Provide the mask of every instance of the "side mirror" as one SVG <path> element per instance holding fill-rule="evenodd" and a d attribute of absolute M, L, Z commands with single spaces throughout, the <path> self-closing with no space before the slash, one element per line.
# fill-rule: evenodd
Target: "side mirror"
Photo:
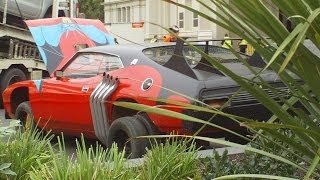
<path fill-rule="evenodd" d="M 63 76 L 63 72 L 60 70 L 58 70 L 54 72 L 54 76 L 57 78 L 62 78 Z"/>

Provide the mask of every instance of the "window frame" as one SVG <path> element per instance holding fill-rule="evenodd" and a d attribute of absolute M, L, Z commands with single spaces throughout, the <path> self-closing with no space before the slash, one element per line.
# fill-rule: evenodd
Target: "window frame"
<path fill-rule="evenodd" d="M 132 21 L 132 11 L 131 13 L 132 9 L 131 6 L 123 6 L 115 8 L 117 19 L 116 18 L 117 23 L 131 23 Z"/>
<path fill-rule="evenodd" d="M 122 8 L 117 8 L 117 22 L 122 22 L 122 11 L 121 13 L 122 9 L 121 11 Z"/>
<path fill-rule="evenodd" d="M 195 13 L 193 13 L 193 27 L 195 27 L 199 27 L 199 15 Z M 195 25 L 195 20 L 197 22 L 196 25 L 196 26 Z M 196 14 L 196 18 L 195 16 Z"/>
<path fill-rule="evenodd" d="M 184 29 L 184 19 L 185 13 L 183 12 L 179 12 L 178 15 L 178 22 L 179 28 Z M 180 16 L 181 15 L 183 16 Z"/>
<path fill-rule="evenodd" d="M 126 8 L 126 20 L 128 21 L 125 21 L 130 23 L 131 21 L 131 8 L 132 7 L 128 6 Z"/>
<path fill-rule="evenodd" d="M 124 68 L 124 65 L 122 60 L 120 56 L 115 54 L 110 53 L 96 52 L 78 52 L 68 61 L 70 62 L 66 63 L 60 71 L 62 71 L 64 75 L 66 68 L 67 69 L 70 65 L 71 64 L 78 58 L 78 57 L 86 54 L 91 55 L 95 54 L 99 55 L 115 57 L 119 60 L 119 65 L 120 65 L 118 69 L 120 69 Z M 65 77 L 69 77 L 67 76 L 63 75 Z M 109 71 L 104 71 L 107 72 L 111 72 Z M 87 77 L 82 77 L 85 78 Z M 117 70 L 116 68 L 115 70 Z"/>

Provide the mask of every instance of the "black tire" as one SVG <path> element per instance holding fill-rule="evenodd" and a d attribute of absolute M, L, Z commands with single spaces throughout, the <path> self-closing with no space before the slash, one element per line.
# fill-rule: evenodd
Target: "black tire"
<path fill-rule="evenodd" d="M 7 114 L 9 113 L 5 112 L 5 119 L 11 119 L 11 117 Z"/>
<path fill-rule="evenodd" d="M 107 140 L 107 146 L 110 148 L 114 142 L 116 143 L 120 151 L 125 150 L 126 156 L 126 157 L 133 158 L 138 158 L 145 154 L 146 150 L 146 146 L 147 147 L 149 142 L 147 138 L 136 138 L 136 137 L 149 135 L 148 134 L 147 130 L 144 125 L 144 124 L 135 118 L 131 116 L 126 116 L 128 117 L 122 117 L 117 119 L 111 124 L 109 134 Z"/>
<path fill-rule="evenodd" d="M 16 68 L 12 68 L 5 71 L 4 72 L 1 76 L 0 81 L 0 91 L 1 95 L 0 102 L 0 106 L 2 109 L 3 105 L 2 94 L 5 89 L 10 85 L 20 81 L 26 80 L 27 78 L 25 74 L 22 70 Z"/>
<path fill-rule="evenodd" d="M 20 128 L 22 132 L 26 131 L 33 130 L 36 128 L 35 125 L 33 118 L 33 115 L 29 101 L 25 101 L 18 105 L 18 106 L 15 113 L 15 119 L 20 120 L 21 122 L 22 127 Z"/>
<path fill-rule="evenodd" d="M 133 117 L 142 123 L 145 127 L 148 133 L 148 135 L 157 135 L 161 134 L 161 133 L 157 127 L 155 126 L 146 113 L 142 113 L 134 116 Z M 147 148 L 150 149 L 151 149 L 153 145 L 157 144 L 157 143 L 159 140 L 160 139 L 152 138 L 148 138 L 149 143 L 147 144 Z M 161 141 L 161 138 L 160 140 Z"/>
<path fill-rule="evenodd" d="M 160 134 L 160 132 L 157 127 L 153 124 L 147 114 L 143 113 L 141 114 L 140 114 L 133 116 L 134 118 L 138 120 L 142 123 L 143 123 L 149 135 L 155 135 Z"/>

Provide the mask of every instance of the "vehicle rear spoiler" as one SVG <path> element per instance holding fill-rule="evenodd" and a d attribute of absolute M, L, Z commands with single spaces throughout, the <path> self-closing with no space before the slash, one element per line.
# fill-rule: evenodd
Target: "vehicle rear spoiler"
<path fill-rule="evenodd" d="M 200 62 L 193 68 L 190 67 L 183 55 L 183 49 L 185 42 L 181 38 L 177 38 L 176 44 L 173 56 L 162 66 L 164 66 L 171 69 L 186 75 L 192 78 L 197 79 L 197 78 L 193 69 L 201 70 L 213 73 L 224 76 L 224 74 L 222 73 L 209 62 L 202 55 Z M 266 64 L 260 55 L 256 52 L 254 52 L 254 54 L 247 59 L 248 64 L 255 67 L 263 68 Z M 187 42 L 192 42 L 205 43 L 205 47 L 204 52 L 209 55 L 209 42 L 212 41 L 221 41 L 224 39 L 211 39 L 209 40 L 199 40 L 189 41 Z M 237 38 L 233 38 L 233 40 L 242 40 L 238 38 Z"/>
<path fill-rule="evenodd" d="M 256 51 L 254 51 L 254 52 L 247 61 L 248 61 L 248 64 L 255 67 L 264 68 L 266 65 L 265 61 L 263 59 L 260 54 Z M 205 43 L 205 53 L 208 54 L 209 41 L 210 42 L 221 42 L 225 40 L 226 39 L 210 39 L 206 40 L 192 40 L 187 42 L 192 42 Z M 204 64 L 210 64 L 208 65 L 212 66 L 206 59 L 202 57 L 202 58 L 200 62 L 202 61 L 203 62 L 199 65 Z M 240 41 L 243 39 L 241 38 L 230 38 L 230 40 Z M 271 39 L 267 37 L 266 39 Z M 204 66 L 200 68 L 205 68 Z M 218 71 L 217 68 L 216 70 Z"/>
<path fill-rule="evenodd" d="M 163 66 L 168 68 L 186 75 L 192 78 L 197 79 L 196 75 L 195 74 L 187 62 L 183 55 L 183 52 L 184 42 L 182 39 L 178 38 L 177 39 L 175 48 L 174 53 L 171 57 Z"/>

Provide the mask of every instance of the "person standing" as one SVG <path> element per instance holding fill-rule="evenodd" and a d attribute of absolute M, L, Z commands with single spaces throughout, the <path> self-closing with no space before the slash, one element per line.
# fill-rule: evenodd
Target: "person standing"
<path fill-rule="evenodd" d="M 152 43 L 158 42 L 158 36 L 157 35 L 153 35 L 155 36 L 149 41 Z"/>
<path fill-rule="evenodd" d="M 179 30 L 178 26 L 175 25 L 169 28 L 170 32 L 171 31 L 169 35 L 164 36 L 164 40 L 162 41 L 167 42 L 176 42 L 177 38 L 176 36 L 180 35 L 179 34 Z"/>
<path fill-rule="evenodd" d="M 248 42 L 244 39 L 242 39 L 239 44 L 239 46 L 240 52 L 245 53 L 246 53 L 247 48 L 248 44 Z"/>
<path fill-rule="evenodd" d="M 223 45 L 221 46 L 227 49 L 229 49 L 233 44 L 233 43 L 229 36 L 227 35 L 229 34 L 225 34 L 224 39 L 221 43 Z"/>

